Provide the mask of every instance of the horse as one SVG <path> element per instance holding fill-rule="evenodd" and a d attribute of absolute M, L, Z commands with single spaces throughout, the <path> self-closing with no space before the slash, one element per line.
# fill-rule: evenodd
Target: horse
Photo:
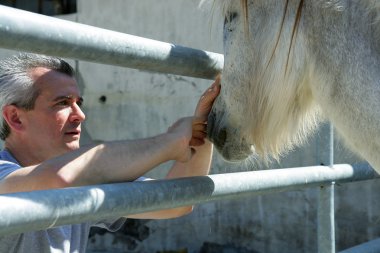
<path fill-rule="evenodd" d="M 329 120 L 348 147 L 367 160 L 376 171 L 380 173 L 380 4 L 379 0 L 282 0 L 214 0 L 214 10 L 220 10 L 224 23 L 223 27 L 224 61 L 221 82 L 221 92 L 214 104 L 208 119 L 208 137 L 226 160 L 231 161 L 244 160 L 254 152 L 266 160 L 279 157 L 304 142 L 323 120 Z"/>

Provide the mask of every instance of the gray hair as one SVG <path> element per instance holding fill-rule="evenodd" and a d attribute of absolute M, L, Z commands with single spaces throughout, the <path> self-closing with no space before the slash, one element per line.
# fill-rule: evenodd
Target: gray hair
<path fill-rule="evenodd" d="M 0 62 L 0 104 L 1 112 L 5 105 L 13 105 L 28 110 L 33 110 L 35 102 L 39 94 L 39 90 L 34 87 L 34 81 L 30 75 L 30 70 L 38 67 L 42 67 L 54 70 L 66 74 L 71 77 L 74 77 L 75 73 L 72 67 L 65 61 L 59 58 L 48 56 L 29 53 L 23 53 L 11 57 Z M 3 141 L 10 135 L 10 129 L 7 123 L 1 114 L 0 137 Z"/>

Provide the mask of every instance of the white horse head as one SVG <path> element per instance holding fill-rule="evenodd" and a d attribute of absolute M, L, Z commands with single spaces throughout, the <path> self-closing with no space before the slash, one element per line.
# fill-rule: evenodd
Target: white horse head
<path fill-rule="evenodd" d="M 380 27 L 379 23 L 380 1 L 374 0 L 357 1 L 353 0 L 330 1 L 318 0 L 217 0 L 214 4 L 219 6 L 224 16 L 224 67 L 222 75 L 222 90 L 209 117 L 209 136 L 223 156 L 228 160 L 240 160 L 246 158 L 253 149 L 265 158 L 272 156 L 277 158 L 280 154 L 303 142 L 308 134 L 316 127 L 321 115 L 330 120 L 352 149 L 361 155 L 380 171 Z"/>

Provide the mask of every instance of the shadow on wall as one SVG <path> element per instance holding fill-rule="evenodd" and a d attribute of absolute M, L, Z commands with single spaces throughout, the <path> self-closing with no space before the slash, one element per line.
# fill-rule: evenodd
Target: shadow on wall
<path fill-rule="evenodd" d="M 91 229 L 89 240 L 93 248 L 97 248 L 97 250 L 101 250 L 101 245 L 97 245 L 102 243 L 102 238 L 98 243 L 96 235 L 103 236 L 106 234 L 111 234 L 114 236 L 113 240 L 113 244 L 120 243 L 124 245 L 127 252 L 139 252 L 139 246 L 144 240 L 148 238 L 151 232 L 149 227 L 146 224 L 151 220 L 128 219 L 125 223 L 122 228 L 115 232 L 111 233 L 104 229 L 95 227 Z M 230 253 L 234 252 L 245 253 L 260 253 L 254 250 L 249 250 L 245 248 L 236 246 L 232 244 L 221 244 L 210 242 L 204 242 L 199 252 L 200 253 Z M 189 253 L 188 249 L 184 248 L 179 249 L 171 250 L 164 250 L 156 251 L 156 253 Z"/>
<path fill-rule="evenodd" d="M 127 219 L 123 226 L 119 230 L 115 232 L 109 232 L 105 229 L 97 227 L 92 227 L 90 233 L 89 238 L 89 242 L 95 247 L 99 247 L 96 235 L 102 236 L 107 233 L 113 235 L 113 243 L 120 243 L 126 246 L 125 248 L 134 253 L 138 248 L 142 241 L 148 238 L 151 232 L 148 226 L 145 225 L 151 220 Z M 101 243 L 103 242 L 98 242 Z"/>

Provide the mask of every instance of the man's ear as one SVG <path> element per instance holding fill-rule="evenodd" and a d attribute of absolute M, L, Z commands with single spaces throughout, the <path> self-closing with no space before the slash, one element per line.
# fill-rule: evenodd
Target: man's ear
<path fill-rule="evenodd" d="M 6 121 L 12 131 L 18 132 L 23 130 L 24 128 L 23 122 L 22 119 L 22 110 L 16 106 L 14 105 L 7 105 L 3 107 L 3 111 L 2 112 L 4 120 Z"/>

